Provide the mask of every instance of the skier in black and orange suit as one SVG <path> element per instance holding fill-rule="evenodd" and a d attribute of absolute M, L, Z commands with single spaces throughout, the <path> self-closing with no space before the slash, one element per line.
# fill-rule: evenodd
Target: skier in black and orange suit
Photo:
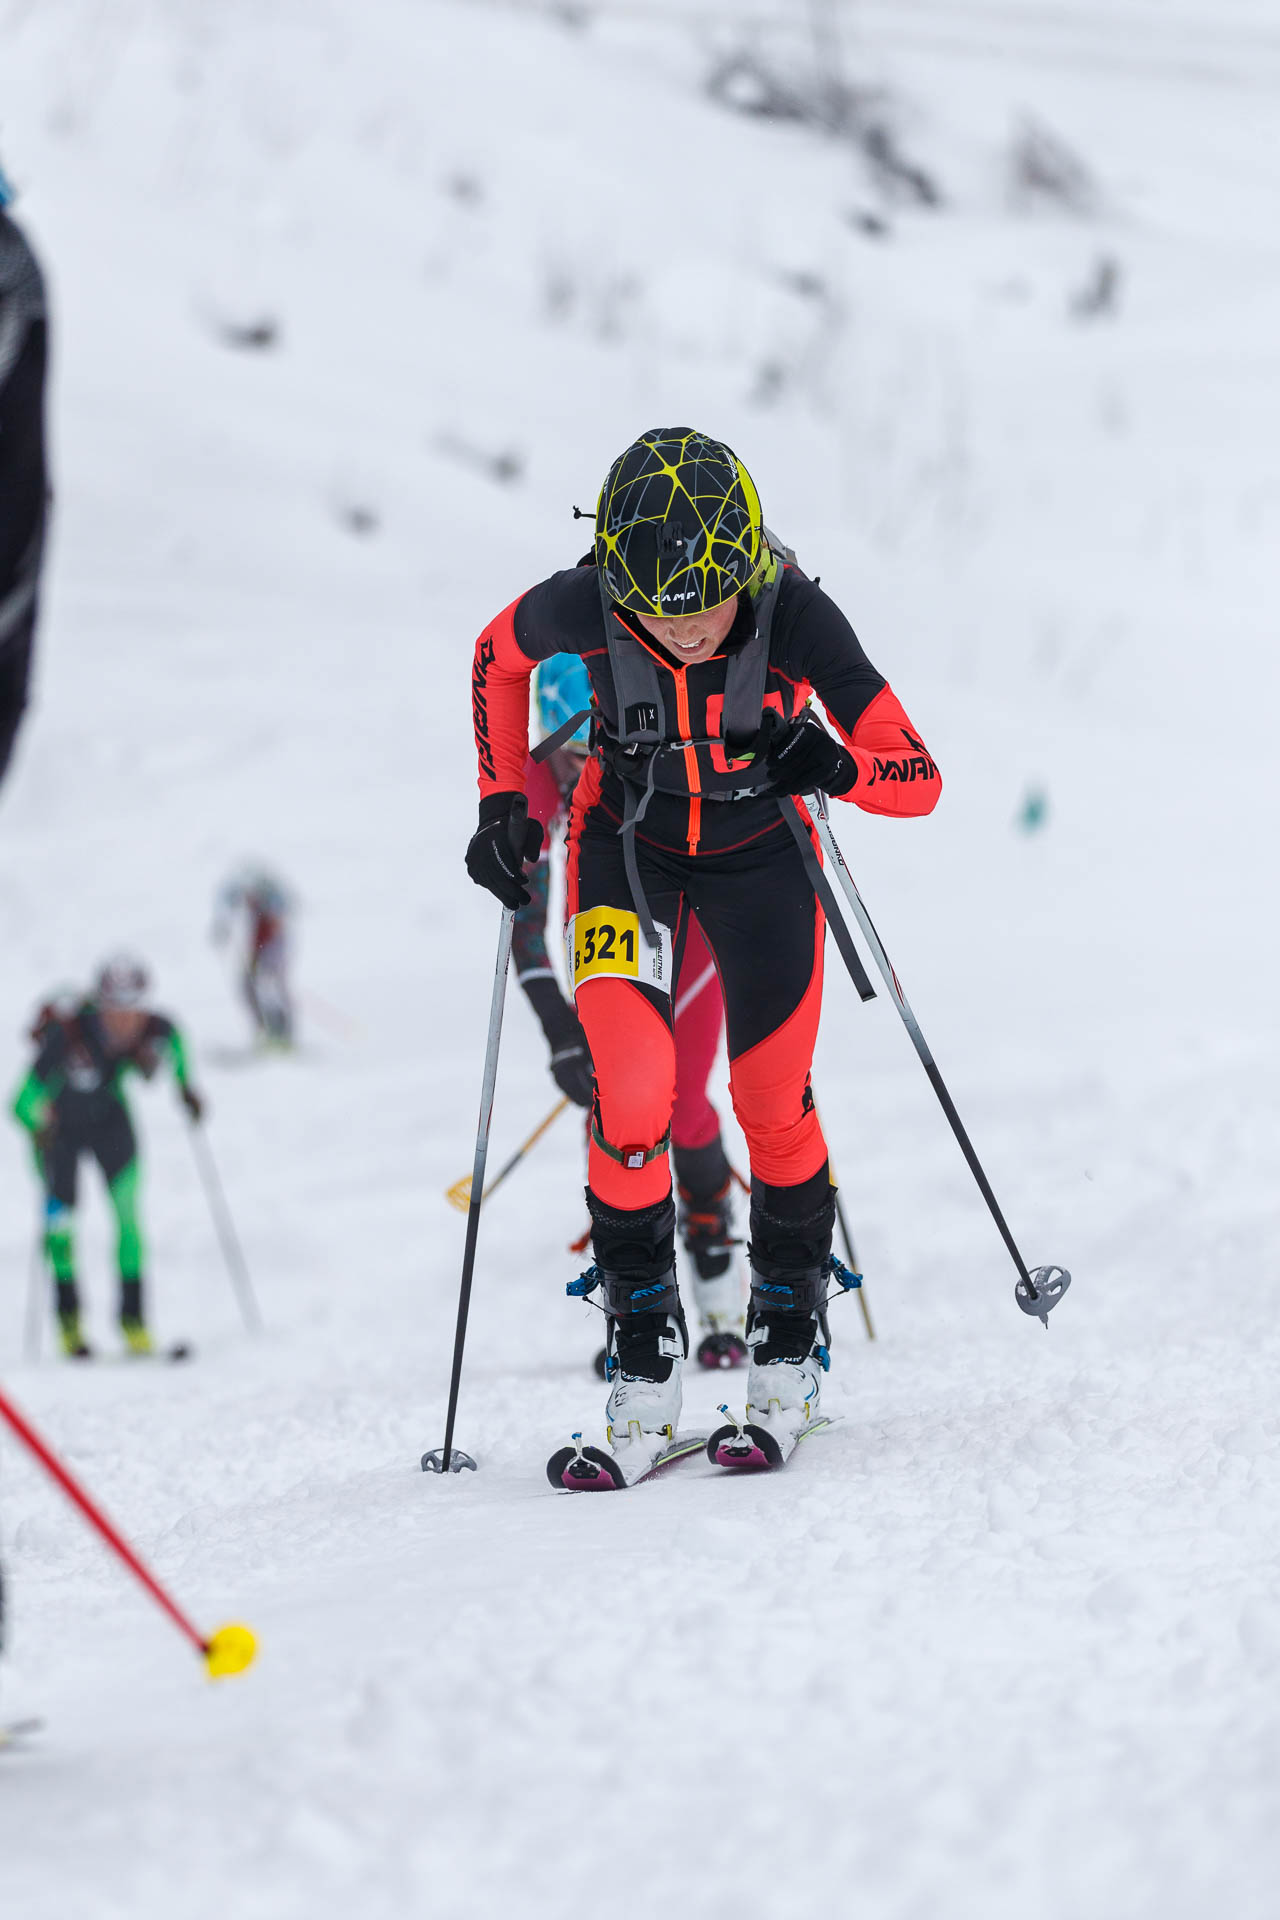
<path fill-rule="evenodd" d="M 732 1171 L 726 1154 L 718 1115 L 706 1089 L 724 1031 L 723 1003 L 717 973 L 695 918 L 689 915 L 674 996 L 675 1097 L 671 1118 L 671 1151 L 678 1192 L 678 1231 L 692 1265 L 693 1296 L 700 1328 L 697 1361 L 707 1369 L 737 1367 L 746 1361 L 743 1319 L 746 1292 L 735 1250 L 731 1212 Z M 564 996 L 546 944 L 549 894 L 548 844 L 527 877 L 531 897 L 514 916 L 512 955 L 518 980 L 542 1027 L 549 1048 L 551 1073 L 561 1092 L 585 1110 L 592 1106 L 594 1089 L 589 1049 L 574 1007 Z M 548 841 L 567 814 L 589 754 L 589 722 L 584 722 L 545 758 L 526 762 L 525 786 L 530 818 L 540 822 Z M 579 654 L 558 653 L 540 663 L 535 676 L 538 723 L 544 739 L 590 708 L 591 690 L 588 672 Z M 596 1363 L 603 1375 L 608 1354 L 601 1352 Z"/>
<path fill-rule="evenodd" d="M 667 1147 L 675 1077 L 670 984 L 689 912 L 696 913 L 724 983 L 732 1096 L 751 1162 L 748 1413 L 801 1427 L 815 1416 L 826 1349 L 820 1329 L 835 1208 L 826 1150 L 808 1084 L 821 1004 L 824 924 L 805 861 L 815 856 L 813 831 L 781 817 L 779 797 L 823 790 L 883 816 L 925 815 L 937 804 L 941 779 L 916 730 L 838 608 L 765 532 L 755 484 L 727 446 L 685 429 L 648 432 L 621 455 L 607 474 L 596 511 L 596 567 L 563 570 L 523 594 L 480 634 L 473 664 L 473 703 L 481 795 L 479 824 L 466 853 L 470 875 L 509 906 L 525 897 L 510 812 L 524 781 L 531 671 L 553 651 L 578 651 L 589 670 L 598 715 L 595 748 L 574 795 L 566 905 L 574 935 L 576 1000 L 597 1076 L 587 1198 L 616 1371 L 606 1413 L 613 1447 L 654 1455 L 678 1424 L 686 1337 L 674 1267 L 674 1215 Z M 834 734 L 806 709 L 811 689 L 824 703 Z M 541 828 L 529 826 L 524 856 L 536 854 Z"/>

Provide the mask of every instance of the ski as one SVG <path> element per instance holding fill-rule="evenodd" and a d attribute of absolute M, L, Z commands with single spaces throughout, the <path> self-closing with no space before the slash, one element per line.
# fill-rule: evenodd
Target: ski
<path fill-rule="evenodd" d="M 833 1416 L 819 1415 L 797 1431 L 771 1429 L 763 1420 L 739 1422 L 729 1415 L 728 1423 L 714 1432 L 706 1443 L 707 1455 L 713 1464 L 727 1470 L 746 1471 L 774 1470 L 785 1465 L 801 1442 L 833 1424 Z M 728 1407 L 721 1407 L 720 1411 L 728 1415 Z"/>
<path fill-rule="evenodd" d="M 18 1747 L 41 1731 L 44 1723 L 39 1718 L 29 1718 L 4 1724 L 0 1722 L 0 1751 Z"/>
<path fill-rule="evenodd" d="M 195 1348 L 190 1342 L 179 1341 L 142 1353 L 129 1351 L 117 1353 L 89 1350 L 64 1356 L 77 1364 L 121 1366 L 131 1366 L 141 1364 L 180 1364 L 195 1358 Z"/>
<path fill-rule="evenodd" d="M 147 1356 L 169 1364 L 177 1364 L 184 1363 L 194 1358 L 195 1350 L 191 1343 L 186 1341 L 177 1341 L 156 1350 L 152 1356 Z"/>
<path fill-rule="evenodd" d="M 631 1467 L 614 1451 L 592 1446 L 583 1446 L 581 1434 L 573 1434 L 571 1445 L 558 1449 L 547 1462 L 547 1479 L 554 1489 L 570 1491 L 616 1491 L 640 1484 L 674 1461 L 700 1454 L 708 1443 L 706 1435 L 680 1435 L 643 1463 L 638 1461 Z"/>

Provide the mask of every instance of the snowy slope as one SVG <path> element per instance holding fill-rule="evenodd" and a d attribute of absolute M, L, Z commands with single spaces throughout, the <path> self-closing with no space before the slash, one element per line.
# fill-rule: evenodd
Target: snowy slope
<path fill-rule="evenodd" d="M 153 956 L 163 1001 L 189 1023 L 214 1110 L 211 1132 L 270 1322 L 262 1342 L 244 1339 L 169 1095 L 143 1095 L 157 1320 L 201 1347 L 190 1371 L 82 1373 L 21 1360 L 34 1196 L 20 1140 L 0 1144 L 0 1366 L 9 1384 L 205 1624 L 243 1614 L 264 1642 L 255 1673 L 217 1691 L 23 1457 L 0 1449 L 0 1518 L 15 1600 L 3 1709 L 48 1715 L 42 1748 L 0 1767 L 0 1873 L 14 1912 L 105 1917 L 675 1914 L 713 1920 L 762 1907 L 900 1916 L 1262 1916 L 1277 1869 L 1280 1428 L 1270 1276 L 1277 1241 L 1273 865 L 1280 329 L 1273 151 L 1280 40 L 1265 6 L 870 3 L 847 11 L 841 56 L 944 192 L 933 213 L 886 198 L 849 142 L 711 102 L 706 76 L 747 38 L 730 11 L 634 0 L 583 13 L 471 4 L 14 0 L 0 8 L 0 142 L 57 299 L 57 524 L 36 709 L 0 809 L 0 1058 L 16 1080 L 27 1008 L 124 939 Z M 855 871 L 1028 1255 L 1069 1263 L 1077 1283 L 1047 1337 L 1013 1310 L 1012 1273 L 890 1007 L 860 1008 L 834 968 L 816 1079 L 882 1339 L 842 1308 L 830 1402 L 845 1418 L 777 1481 L 713 1483 L 699 1464 L 616 1503 L 554 1499 L 541 1464 L 569 1428 L 599 1422 L 592 1311 L 562 1299 L 580 1219 L 580 1147 L 564 1121 L 486 1216 L 459 1433 L 483 1469 L 442 1485 L 415 1465 L 441 1434 L 462 1227 L 441 1196 L 469 1163 L 496 916 L 460 869 L 474 806 L 465 691 L 472 636 L 491 612 L 584 543 L 570 516 L 637 429 L 684 419 L 726 436 L 753 467 L 770 516 L 836 594 L 925 731 L 947 785 L 929 822 L 837 821 Z M 245 850 L 272 856 L 301 888 L 308 1050 L 294 1063 L 239 1069 L 240 1015 L 205 936 L 212 886 Z M 1015 199 L 1010 144 L 1028 115 L 1071 144 L 1097 181 L 1087 214 Z M 512 998 L 494 1142 L 505 1153 L 551 1103 L 540 1036 Z M 83 1209 L 83 1264 L 108 1339 L 107 1226 L 95 1190 Z M 806 74 L 809 10 L 779 3 L 766 45 L 780 72 Z M 1118 312 L 1071 316 L 1102 255 L 1120 263 Z M 232 351 L 219 331 L 272 319 L 274 351 Z M 1044 832 L 1014 826 L 1029 785 L 1050 796 Z M 724 1383 L 691 1381 L 689 1420 L 709 1419 Z"/>

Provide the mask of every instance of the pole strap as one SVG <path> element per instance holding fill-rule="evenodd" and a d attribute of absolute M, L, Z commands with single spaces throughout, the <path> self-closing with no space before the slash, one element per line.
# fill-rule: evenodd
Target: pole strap
<path fill-rule="evenodd" d="M 530 751 L 530 758 L 536 763 L 542 763 L 558 748 L 566 743 L 592 715 L 592 708 L 587 708 L 573 715 Z"/>

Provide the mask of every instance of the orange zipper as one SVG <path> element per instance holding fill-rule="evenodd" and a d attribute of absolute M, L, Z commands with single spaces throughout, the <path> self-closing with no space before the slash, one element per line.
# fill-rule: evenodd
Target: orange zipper
<path fill-rule="evenodd" d="M 700 835 L 701 813 L 700 780 L 696 749 L 687 745 L 683 751 L 687 778 L 690 788 L 687 846 L 690 856 L 696 853 Z M 687 669 L 678 667 L 673 669 L 677 695 L 677 719 L 682 738 L 691 739 L 691 730 L 687 689 Z"/>

